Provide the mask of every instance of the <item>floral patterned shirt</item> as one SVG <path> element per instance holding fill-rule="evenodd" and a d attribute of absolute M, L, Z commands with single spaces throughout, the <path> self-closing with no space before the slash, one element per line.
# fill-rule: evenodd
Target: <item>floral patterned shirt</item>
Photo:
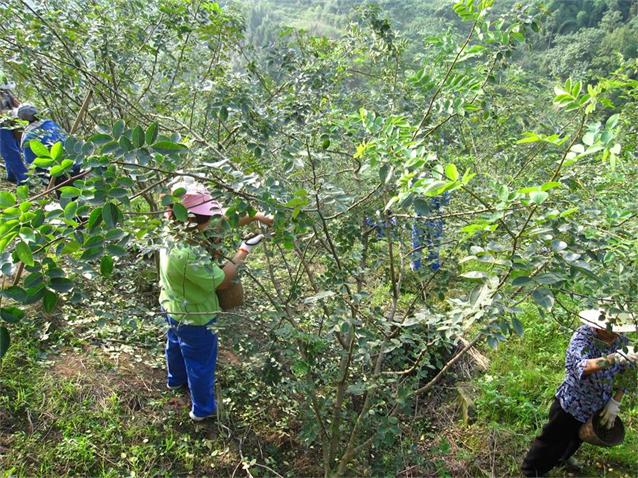
<path fill-rule="evenodd" d="M 590 326 L 584 325 L 577 329 L 573 335 L 566 353 L 566 375 L 556 394 L 562 408 L 576 419 L 584 423 L 607 403 L 612 396 L 614 376 L 623 370 L 624 366 L 617 364 L 589 375 L 583 375 L 587 360 L 603 357 L 620 349 L 628 343 L 626 337 L 621 336 L 609 345 L 597 338 L 596 334 Z"/>

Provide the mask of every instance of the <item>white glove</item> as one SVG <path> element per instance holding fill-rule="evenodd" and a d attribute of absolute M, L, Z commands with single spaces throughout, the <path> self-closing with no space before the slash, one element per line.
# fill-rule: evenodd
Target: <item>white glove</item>
<path fill-rule="evenodd" d="M 248 239 L 244 240 L 240 246 L 239 250 L 242 250 L 248 253 L 250 252 L 252 248 L 256 246 L 263 240 L 264 236 L 263 234 L 258 234 Z"/>
<path fill-rule="evenodd" d="M 610 355 L 614 363 L 617 364 L 624 365 L 628 363 L 638 363 L 638 353 L 633 352 L 629 351 L 625 353 L 621 351 L 617 351 Z"/>
<path fill-rule="evenodd" d="M 608 429 L 613 428 L 616 418 L 619 412 L 620 407 L 620 403 L 612 398 L 607 402 L 607 403 L 599 415 L 601 416 L 600 423 Z"/>

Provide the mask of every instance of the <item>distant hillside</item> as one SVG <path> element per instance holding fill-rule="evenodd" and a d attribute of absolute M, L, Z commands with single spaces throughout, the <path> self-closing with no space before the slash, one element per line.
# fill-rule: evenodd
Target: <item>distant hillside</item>
<path fill-rule="evenodd" d="M 229 0 L 220 3 L 240 9 L 246 18 L 247 36 L 254 45 L 261 46 L 269 44 L 274 38 L 278 29 L 282 27 L 292 27 L 307 30 L 314 33 L 332 36 L 339 35 L 362 7 L 369 3 L 355 0 L 254 0 Z M 451 20 L 455 21 L 455 16 L 451 9 L 451 2 L 444 0 L 381 0 L 374 3 L 391 18 L 398 30 L 406 33 L 415 32 L 424 32 L 423 26 L 427 25 L 438 30 Z"/>
<path fill-rule="evenodd" d="M 625 59 L 638 58 L 638 0 L 495 0 L 493 8 L 497 13 L 506 15 L 514 9 L 525 9 L 539 18 L 540 30 L 527 43 L 520 55 L 520 60 L 525 69 L 561 78 L 572 76 L 583 78 L 614 70 L 622 55 Z M 412 40 L 410 53 L 419 48 L 419 39 L 450 30 L 454 31 L 461 25 L 452 8 L 453 0 L 380 0 L 373 2 L 350 0 L 223 0 L 221 4 L 241 11 L 246 21 L 246 39 L 253 47 L 266 47 L 276 40 L 281 29 L 287 27 L 306 30 L 312 33 L 335 37 L 344 32 L 348 24 L 357 19 L 359 12 L 367 5 L 375 3 L 399 33 Z"/>

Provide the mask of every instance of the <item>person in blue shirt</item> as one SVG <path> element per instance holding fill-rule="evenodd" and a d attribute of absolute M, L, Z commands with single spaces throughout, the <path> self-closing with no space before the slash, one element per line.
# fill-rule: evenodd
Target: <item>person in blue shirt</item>
<path fill-rule="evenodd" d="M 614 395 L 614 377 L 638 362 L 638 355 L 631 348 L 627 354 L 621 350 L 629 345 L 627 338 L 620 334 L 637 331 L 636 324 L 618 316 L 614 325 L 603 309 L 580 311 L 580 317 L 583 324 L 573 334 L 566 355 L 565 370 L 565 379 L 559 387 L 549 413 L 549 421 L 544 427 L 541 433 L 534 441 L 523 462 L 522 471 L 525 476 L 532 477 L 544 476 L 553 468 L 562 463 L 567 463 L 580 446 L 579 429 L 595 414 L 600 413 L 601 423 L 608 428 L 612 428 L 619 411 L 624 390 L 617 390 Z"/>
<path fill-rule="evenodd" d="M 29 145 L 31 141 L 36 140 L 49 148 L 58 142 L 65 143 L 67 138 L 67 134 L 61 126 L 51 119 L 40 119 L 38 116 L 38 111 L 36 107 L 30 104 L 24 104 L 18 108 L 17 113 L 18 118 L 29 123 L 24 130 L 20 143 L 23 153 L 24 160 L 27 167 L 35 160 L 36 156 Z M 63 175 L 55 178 L 54 186 L 70 179 L 68 175 Z M 71 171 L 72 176 L 77 176 L 80 171 L 80 164 L 76 161 Z M 38 171 L 43 172 L 39 168 Z M 73 185 L 72 181 L 69 185 Z"/>
<path fill-rule="evenodd" d="M 31 164 L 36 157 L 29 145 L 30 141 L 35 140 L 39 141 L 45 146 L 50 147 L 59 142 L 65 143 L 68 134 L 54 121 L 50 119 L 38 119 L 38 111 L 36 107 L 30 104 L 24 104 L 18 108 L 17 117 L 29 123 L 22 134 L 21 143 L 21 147 L 23 151 L 24 159 L 27 165 Z"/>
<path fill-rule="evenodd" d="M 18 184 L 25 180 L 27 171 L 22 159 L 19 142 L 19 128 L 14 119 L 13 111 L 17 108 L 19 104 L 17 100 L 10 90 L 11 85 L 0 80 L 0 121 L 0 155 L 4 162 L 7 173 L 7 180 L 13 183 Z"/>
<path fill-rule="evenodd" d="M 443 195 L 430 198 L 425 205 L 426 212 L 423 207 L 417 213 L 418 216 L 429 215 L 433 216 L 423 221 L 415 220 L 412 226 L 412 245 L 413 249 L 410 266 L 413 271 L 421 270 L 422 264 L 422 253 L 423 249 L 427 249 L 427 263 L 432 271 L 439 270 L 441 266 L 440 255 L 441 241 L 444 228 L 443 207 L 449 204 L 450 198 L 450 194 L 446 191 Z"/>

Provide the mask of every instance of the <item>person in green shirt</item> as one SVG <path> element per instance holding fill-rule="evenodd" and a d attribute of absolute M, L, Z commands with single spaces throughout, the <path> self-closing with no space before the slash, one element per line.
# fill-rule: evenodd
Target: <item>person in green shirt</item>
<path fill-rule="evenodd" d="M 182 197 L 182 204 L 189 213 L 188 223 L 178 223 L 172 213 L 168 215 L 174 227 L 169 226 L 164 245 L 160 253 L 160 303 L 166 314 L 166 319 L 169 325 L 166 347 L 167 375 L 167 387 L 174 390 L 187 385 L 190 391 L 192 406 L 189 415 L 192 420 L 199 421 L 216 415 L 216 405 L 214 389 L 218 342 L 217 334 L 210 327 L 220 310 L 217 291 L 231 287 L 239 265 L 243 263 L 253 247 L 260 243 L 264 236 L 259 234 L 243 242 L 231 261 L 220 267 L 204 246 L 206 240 L 202 234 L 210 224 L 213 217 L 222 215 L 221 207 L 204 187 L 193 183 Z"/>

